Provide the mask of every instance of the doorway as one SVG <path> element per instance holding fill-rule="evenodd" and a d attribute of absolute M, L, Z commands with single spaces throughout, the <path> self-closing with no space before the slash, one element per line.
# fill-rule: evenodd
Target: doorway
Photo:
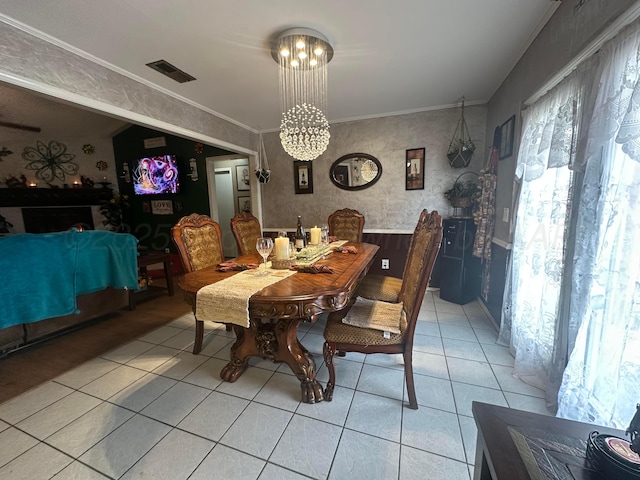
<path fill-rule="evenodd" d="M 214 169 L 215 196 L 217 205 L 218 220 L 222 233 L 223 249 L 225 258 L 233 258 L 237 256 L 237 246 L 230 227 L 230 220 L 235 214 L 235 205 L 233 191 L 233 184 L 232 169 L 228 167 Z"/>
<path fill-rule="evenodd" d="M 210 157 L 206 158 L 206 167 L 211 218 L 218 222 L 222 231 L 223 249 L 225 258 L 235 258 L 238 254 L 236 242 L 230 227 L 231 218 L 243 209 L 247 208 L 260 220 L 260 210 L 259 193 L 260 187 L 254 175 L 250 175 L 252 158 L 250 157 L 234 155 L 230 156 Z"/>

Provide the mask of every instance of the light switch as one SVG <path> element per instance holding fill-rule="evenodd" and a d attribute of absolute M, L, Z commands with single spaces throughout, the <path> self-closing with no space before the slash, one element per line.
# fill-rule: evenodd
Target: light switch
<path fill-rule="evenodd" d="M 510 213 L 509 208 L 503 208 L 503 216 L 502 221 L 509 224 L 510 218 L 509 212 Z"/>

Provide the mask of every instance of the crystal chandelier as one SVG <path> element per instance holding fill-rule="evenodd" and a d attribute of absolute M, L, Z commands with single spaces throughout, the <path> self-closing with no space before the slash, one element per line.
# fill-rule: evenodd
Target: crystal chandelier
<path fill-rule="evenodd" d="M 327 102 L 327 65 L 333 56 L 333 48 L 322 34 L 311 29 L 295 28 L 284 31 L 277 38 L 271 54 L 279 65 L 279 82 L 282 117 L 280 129 L 280 137 L 283 148 L 289 155 L 298 160 L 309 161 L 315 159 L 326 150 L 330 139 L 329 125 L 325 115 Z"/>

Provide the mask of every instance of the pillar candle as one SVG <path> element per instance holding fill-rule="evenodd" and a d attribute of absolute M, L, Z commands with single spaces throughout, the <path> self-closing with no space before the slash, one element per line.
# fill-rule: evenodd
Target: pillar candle
<path fill-rule="evenodd" d="M 310 244 L 314 244 L 316 245 L 320 243 L 320 239 L 321 229 L 316 226 L 310 229 Z"/>
<path fill-rule="evenodd" d="M 289 239 L 286 237 L 279 237 L 275 239 L 275 255 L 276 259 L 281 260 L 288 260 L 290 255 L 289 254 Z"/>

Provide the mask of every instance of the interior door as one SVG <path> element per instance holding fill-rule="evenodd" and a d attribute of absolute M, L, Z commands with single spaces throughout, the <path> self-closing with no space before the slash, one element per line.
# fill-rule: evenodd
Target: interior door
<path fill-rule="evenodd" d="M 236 243 L 230 228 L 230 221 L 235 213 L 233 180 L 231 168 L 224 167 L 222 168 L 215 168 L 214 172 L 215 184 L 215 194 L 218 211 L 218 222 L 222 231 L 223 247 L 224 254 L 226 258 L 232 258 L 238 255 Z"/>

